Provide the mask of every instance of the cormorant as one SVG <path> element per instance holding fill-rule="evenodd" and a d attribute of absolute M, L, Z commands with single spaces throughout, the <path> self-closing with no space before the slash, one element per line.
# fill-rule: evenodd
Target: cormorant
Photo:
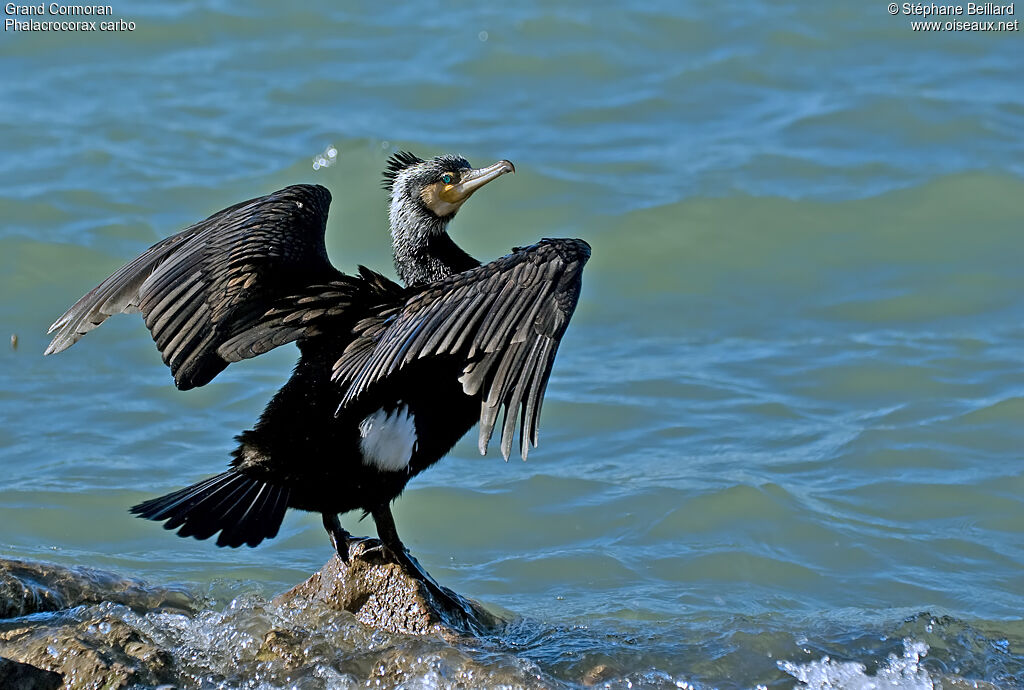
<path fill-rule="evenodd" d="M 507 461 L 518 425 L 522 458 L 536 443 L 541 404 L 558 346 L 575 308 L 590 247 L 579 239 L 545 239 L 483 265 L 456 245 L 445 230 L 461 206 L 479 188 L 515 168 L 506 160 L 476 170 L 461 156 L 443 155 L 426 161 L 404 151 L 391 156 L 384 174 L 395 266 L 405 288 L 361 265 L 357 276 L 342 274 L 328 262 L 324 237 L 331 194 L 320 185 L 296 185 L 227 208 L 152 246 L 84 296 L 49 328 L 56 333 L 45 354 L 63 351 L 114 313 L 140 312 L 180 390 L 206 384 L 230 364 L 295 340 L 302 354 L 289 381 L 271 399 L 254 428 L 239 435 L 229 470 L 188 487 L 132 507 L 131 512 L 202 540 L 219 533 L 217 546 L 253 546 L 276 535 L 287 508 L 322 513 L 324 525 L 341 559 L 347 559 L 349 534 L 341 526 L 338 515 L 357 510 L 373 516 L 381 542 L 401 559 L 406 556 L 389 507 L 413 477 L 436 462 L 479 420 L 479 450 L 484 454 L 502 409 L 501 451 Z"/>

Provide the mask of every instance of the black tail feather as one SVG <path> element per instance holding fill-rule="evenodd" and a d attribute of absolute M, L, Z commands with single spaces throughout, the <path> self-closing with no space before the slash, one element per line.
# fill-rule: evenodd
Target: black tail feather
<path fill-rule="evenodd" d="M 254 546 L 277 535 L 288 505 L 289 489 L 248 477 L 238 470 L 230 470 L 175 492 L 133 506 L 129 511 L 140 517 L 156 521 L 166 521 L 164 529 L 178 529 L 178 536 L 206 539 L 220 531 L 217 546 L 237 547 L 244 544 Z"/>

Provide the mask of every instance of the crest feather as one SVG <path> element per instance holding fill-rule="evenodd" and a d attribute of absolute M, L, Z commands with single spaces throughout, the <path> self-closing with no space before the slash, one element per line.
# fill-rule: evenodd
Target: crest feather
<path fill-rule="evenodd" d="M 387 162 L 387 167 L 383 173 L 382 186 L 386 191 L 391 192 L 396 178 L 400 172 L 409 167 L 426 161 L 409 152 L 405 151 L 398 151 L 390 156 Z"/>

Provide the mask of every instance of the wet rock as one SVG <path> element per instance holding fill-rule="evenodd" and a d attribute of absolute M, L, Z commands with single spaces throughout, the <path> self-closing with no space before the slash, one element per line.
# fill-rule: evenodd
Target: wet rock
<path fill-rule="evenodd" d="M 273 602 L 283 606 L 297 599 L 318 601 L 335 610 L 351 612 L 361 623 L 387 632 L 409 634 L 439 634 L 448 638 L 488 633 L 504 625 L 505 621 L 484 609 L 481 605 L 433 582 L 421 568 L 419 577 L 414 577 L 373 539 L 351 543 L 349 562 L 344 564 L 336 555 L 309 579 L 276 598 Z"/>
<path fill-rule="evenodd" d="M 586 687 L 591 687 L 605 683 L 610 680 L 619 675 L 619 670 L 608 664 L 600 663 L 593 666 L 586 671 L 581 680 L 582 685 Z"/>
<path fill-rule="evenodd" d="M 354 634 L 345 624 L 342 630 L 330 632 L 331 625 L 304 631 L 273 629 L 267 632 L 254 662 L 243 661 L 239 666 L 237 675 L 222 674 L 223 687 L 237 687 L 239 677 L 246 678 L 246 666 L 257 669 L 261 680 L 271 687 L 357 688 L 362 687 L 389 688 L 519 688 L 530 690 L 562 686 L 547 675 L 533 662 L 507 654 L 484 654 L 483 659 L 458 644 L 450 644 L 438 636 L 392 635 L 352 622 L 362 632 Z M 352 615 L 330 612 L 336 619 L 352 620 Z M 308 679 L 308 685 L 296 683 L 296 679 Z"/>
<path fill-rule="evenodd" d="M 140 581 L 88 568 L 70 568 L 44 563 L 0 559 L 0 620 L 0 637 L 0 655 L 27 668 L 36 667 L 39 679 L 58 677 L 67 688 L 115 688 L 162 682 L 169 675 L 170 655 L 125 621 L 126 612 L 163 610 L 192 611 L 197 608 L 195 600 L 183 590 L 148 586 Z M 23 687 L 16 683 L 4 683 L 0 674 L 0 687 Z"/>
<path fill-rule="evenodd" d="M 110 690 L 141 685 L 156 685 L 173 679 L 171 672 L 172 656 L 119 617 L 111 608 L 96 607 L 81 619 L 53 617 L 53 620 L 37 620 L 0 632 L 0 651 L 3 655 L 62 676 L 65 687 L 77 690 Z"/>
<path fill-rule="evenodd" d="M 514 664 L 498 667 L 476 660 L 448 642 L 464 635 L 494 630 L 505 623 L 476 604 L 433 582 L 413 560 L 403 566 L 375 542 L 354 543 L 348 565 L 335 558 L 305 582 L 270 602 L 255 594 L 235 598 L 223 611 L 206 609 L 183 590 L 148 586 L 140 581 L 90 569 L 0 559 L 0 688 L 62 687 L 71 690 L 107 690 L 136 687 L 203 687 L 219 683 L 230 688 L 256 675 L 271 684 L 293 685 L 299 677 L 314 687 L 346 686 L 371 681 L 392 685 L 413 682 L 421 676 L 440 679 L 458 678 L 469 688 L 479 679 L 504 679 L 497 683 L 530 688 L 539 671 Z"/>
<path fill-rule="evenodd" d="M 951 690 L 999 690 L 998 686 L 983 680 L 971 680 L 955 675 L 943 675 L 941 678 L 941 688 Z"/>
<path fill-rule="evenodd" d="M 291 670 L 300 667 L 306 660 L 302 650 L 306 643 L 295 634 L 287 630 L 272 629 L 266 633 L 261 647 L 256 656 L 257 660 L 263 662 L 279 662 L 287 669 Z"/>
<path fill-rule="evenodd" d="M 63 677 L 59 674 L 27 664 L 0 657 L 0 687 L 7 688 L 17 688 L 21 690 L 55 690 L 63 684 Z"/>
<path fill-rule="evenodd" d="M 522 690 L 548 690 L 559 685 L 546 677 L 535 663 L 527 660 L 508 657 L 501 659 L 492 658 L 485 661 L 476 659 L 455 647 L 436 645 L 428 652 L 417 641 L 394 646 L 381 652 L 365 679 L 358 677 L 358 683 L 364 687 L 399 688 L 414 687 L 437 688 L 516 688 Z"/>
<path fill-rule="evenodd" d="M 0 619 L 17 617 L 35 613 L 55 611 L 75 606 L 106 601 L 123 604 L 138 610 L 148 610 L 160 608 L 193 609 L 196 603 L 184 590 L 148 586 L 140 581 L 93 569 L 78 567 L 68 568 L 52 564 L 8 559 L 0 559 Z"/>

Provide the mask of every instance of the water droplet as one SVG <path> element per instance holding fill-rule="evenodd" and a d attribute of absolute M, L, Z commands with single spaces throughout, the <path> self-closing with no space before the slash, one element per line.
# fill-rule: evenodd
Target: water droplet
<path fill-rule="evenodd" d="M 314 156 L 312 166 L 314 170 L 318 170 L 321 168 L 331 167 L 337 162 L 338 154 L 337 148 L 332 145 L 328 145 L 323 151 Z"/>

